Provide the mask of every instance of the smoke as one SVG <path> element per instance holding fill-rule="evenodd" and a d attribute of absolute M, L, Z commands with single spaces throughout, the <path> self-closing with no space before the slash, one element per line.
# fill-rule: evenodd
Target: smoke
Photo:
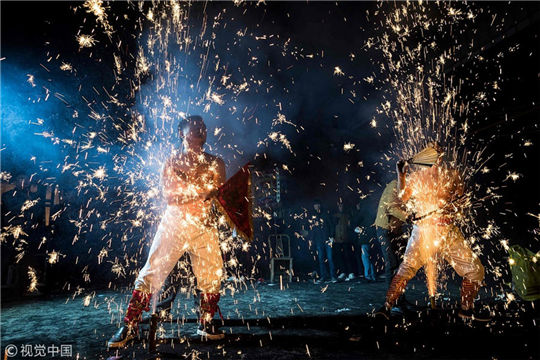
<path fill-rule="evenodd" d="M 44 90 L 42 79 L 36 77 L 35 69 L 18 67 L 18 58 L 10 58 L 2 62 L 2 91 L 0 97 L 1 105 L 2 133 L 2 163 L 3 169 L 18 174 L 34 175 L 38 172 L 41 180 L 58 174 L 57 164 L 62 163 L 62 154 L 61 149 L 58 145 L 59 137 L 63 137 L 69 129 L 52 126 L 61 122 L 66 113 L 65 107 L 54 96 L 58 93 L 48 90 Z M 40 97 L 43 91 L 47 92 L 47 99 Z"/>

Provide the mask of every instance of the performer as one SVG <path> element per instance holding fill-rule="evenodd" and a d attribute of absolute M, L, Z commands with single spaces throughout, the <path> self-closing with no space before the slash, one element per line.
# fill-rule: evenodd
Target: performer
<path fill-rule="evenodd" d="M 182 149 L 172 154 L 165 164 L 162 175 L 163 192 L 168 204 L 151 246 L 146 263 L 140 272 L 135 282 L 135 287 L 124 318 L 124 324 L 108 342 L 108 347 L 122 347 L 136 335 L 143 311 L 149 311 L 151 296 L 160 290 L 166 278 L 182 255 L 187 252 L 191 260 L 192 269 L 197 280 L 199 308 L 198 312 L 199 326 L 197 334 L 209 339 L 222 339 L 224 335 L 213 321 L 214 315 L 219 310 L 218 305 L 223 268 L 223 264 L 216 226 L 212 226 L 212 202 L 208 200 L 225 180 L 225 166 L 222 159 L 203 151 L 207 132 L 201 116 L 191 116 L 181 121 L 179 128 L 179 134 L 182 140 Z"/>
<path fill-rule="evenodd" d="M 456 170 L 442 163 L 440 159 L 432 166 L 412 173 L 407 181 L 408 164 L 402 160 L 398 163 L 398 186 L 400 198 L 405 202 L 409 201 L 413 202 L 412 208 L 423 213 L 419 213 L 406 249 L 403 261 L 393 279 L 387 292 L 385 305 L 376 313 L 389 318 L 390 310 L 404 291 L 408 281 L 414 277 L 419 268 L 425 266 L 429 276 L 429 266 L 435 266 L 435 258 L 439 255 L 445 259 L 463 279 L 461 289 L 461 308 L 458 315 L 463 318 L 471 318 L 481 321 L 488 321 L 489 317 L 474 311 L 474 300 L 478 293 L 484 278 L 484 268 L 479 259 L 472 251 L 455 222 L 460 215 L 458 201 L 463 198 L 464 185 L 460 175 Z"/>
<path fill-rule="evenodd" d="M 384 258 L 385 274 L 386 280 L 389 286 L 398 269 L 407 244 L 406 226 L 408 215 L 401 200 L 398 195 L 397 180 L 394 180 L 387 184 L 380 198 L 376 218 L 374 224 L 377 236 L 381 246 Z M 403 293 L 398 299 L 394 311 L 401 312 L 408 310 L 411 305 L 407 301 Z"/>

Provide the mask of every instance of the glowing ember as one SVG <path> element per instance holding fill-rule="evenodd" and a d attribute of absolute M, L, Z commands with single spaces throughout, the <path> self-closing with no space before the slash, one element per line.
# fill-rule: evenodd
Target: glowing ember
<path fill-rule="evenodd" d="M 32 267 L 28 267 L 28 276 L 30 280 L 30 282 L 29 286 L 27 290 L 31 293 L 37 291 L 37 287 L 38 281 L 37 277 L 36 272 Z"/>
<path fill-rule="evenodd" d="M 341 76 L 345 75 L 344 74 L 344 73 L 339 66 L 335 66 L 337 67 L 334 67 L 334 75 Z"/>
<path fill-rule="evenodd" d="M 89 35 L 81 35 L 77 37 L 77 40 L 81 48 L 89 48 L 93 46 L 97 43 L 97 39 L 96 41 L 93 36 Z"/>

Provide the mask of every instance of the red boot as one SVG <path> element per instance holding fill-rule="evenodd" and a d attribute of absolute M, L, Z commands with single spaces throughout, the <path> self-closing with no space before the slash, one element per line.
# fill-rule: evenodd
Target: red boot
<path fill-rule="evenodd" d="M 390 319 L 391 315 L 391 309 L 396 303 L 398 299 L 404 292 L 408 282 L 408 279 L 396 274 L 393 278 L 391 282 L 388 290 L 386 296 L 386 300 L 384 305 L 374 313 L 374 316 L 382 316 L 388 320 Z"/>
<path fill-rule="evenodd" d="M 143 311 L 149 311 L 151 295 L 152 294 L 138 290 L 134 290 L 128 306 L 124 320 L 124 325 L 118 329 L 118 330 L 111 338 L 108 342 L 108 348 L 118 348 L 123 347 L 137 335 L 138 331 L 138 325 L 142 317 Z"/>
<path fill-rule="evenodd" d="M 482 322 L 486 322 L 491 320 L 491 313 L 484 311 L 479 311 L 474 309 L 474 300 L 478 294 L 481 284 L 480 282 L 472 281 L 464 277 L 462 281 L 461 292 L 461 308 L 457 315 L 464 319 L 470 319 Z"/>
<path fill-rule="evenodd" d="M 223 320 L 218 304 L 220 297 L 220 293 L 208 293 L 202 294 L 199 295 L 198 313 L 199 317 L 199 327 L 196 333 L 207 339 L 214 340 L 223 339 L 225 335 L 219 328 L 213 319 L 216 312 L 218 312 L 222 320 Z"/>

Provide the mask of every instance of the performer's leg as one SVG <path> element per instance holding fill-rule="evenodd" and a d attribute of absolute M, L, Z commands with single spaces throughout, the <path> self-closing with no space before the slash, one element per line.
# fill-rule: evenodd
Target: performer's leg
<path fill-rule="evenodd" d="M 164 217 L 153 240 L 147 260 L 145 265 L 139 274 L 135 283 L 135 287 L 128 305 L 124 318 L 124 324 L 108 342 L 108 347 L 123 347 L 127 342 L 135 337 L 138 329 L 138 324 L 141 320 L 143 311 L 150 311 L 150 300 L 153 292 L 159 291 L 165 279 L 172 269 L 182 254 L 180 228 L 175 224 L 176 220 L 167 211 Z"/>
<path fill-rule="evenodd" d="M 463 277 L 461 289 L 461 306 L 463 310 L 471 310 L 474 306 L 474 301 L 484 279 L 485 271 L 480 259 L 474 253 L 466 242 L 460 230 L 454 226 L 450 226 L 449 228 L 443 255 L 447 261 L 459 275 Z"/>
<path fill-rule="evenodd" d="M 374 265 L 373 266 L 373 262 L 370 261 L 370 265 L 369 263 L 370 268 L 370 272 L 372 280 L 375 281 L 377 280 L 377 277 Z"/>
<path fill-rule="evenodd" d="M 408 243 L 409 235 L 408 237 L 404 224 L 390 233 L 390 247 L 397 264 L 394 270 L 393 269 L 394 274 L 397 273 L 399 266 L 403 260 L 403 257 Z M 407 301 L 404 292 L 398 299 L 397 303 L 399 307 L 410 309 L 415 306 L 411 304 Z"/>
<path fill-rule="evenodd" d="M 161 312 L 170 313 L 173 304 L 176 298 L 177 294 L 177 289 L 179 285 L 178 281 L 179 271 L 178 266 L 175 266 L 172 271 L 167 277 L 162 288 L 160 296 L 160 301 L 156 305 L 156 311 Z"/>
<path fill-rule="evenodd" d="M 385 305 L 388 309 L 395 305 L 398 299 L 403 293 L 408 282 L 414 277 L 416 273 L 423 265 L 423 263 L 420 252 L 421 240 L 421 232 L 419 227 L 414 226 L 411 236 L 408 242 L 402 262 L 400 265 L 396 274 L 393 278 L 387 292 Z"/>
<path fill-rule="evenodd" d="M 360 245 L 361 259 L 363 267 L 363 271 L 364 277 L 366 280 L 370 280 L 371 278 L 369 262 L 369 246 L 365 244 L 361 244 L 363 245 Z"/>
<path fill-rule="evenodd" d="M 199 328 L 197 333 L 208 339 L 222 339 L 224 335 L 213 321 L 214 316 L 217 311 L 221 315 L 218 304 L 220 297 L 220 290 L 223 273 L 223 261 L 219 244 L 218 235 L 216 229 L 207 228 L 203 228 L 201 232 L 192 237 L 189 252 L 192 264 L 192 268 L 196 278 L 199 292 Z"/>
<path fill-rule="evenodd" d="M 141 291 L 152 293 L 158 292 L 161 288 L 165 280 L 176 264 L 178 260 L 184 252 L 183 245 L 187 234 L 185 234 L 185 227 L 181 227 L 164 219 L 160 225 L 151 246 L 147 260 L 144 266 L 141 270 L 135 282 L 135 289 Z"/>
<path fill-rule="evenodd" d="M 216 229 L 206 229 L 191 237 L 189 248 L 189 254 L 194 274 L 197 279 L 197 287 L 204 293 L 219 293 L 223 274 L 223 261 Z"/>

